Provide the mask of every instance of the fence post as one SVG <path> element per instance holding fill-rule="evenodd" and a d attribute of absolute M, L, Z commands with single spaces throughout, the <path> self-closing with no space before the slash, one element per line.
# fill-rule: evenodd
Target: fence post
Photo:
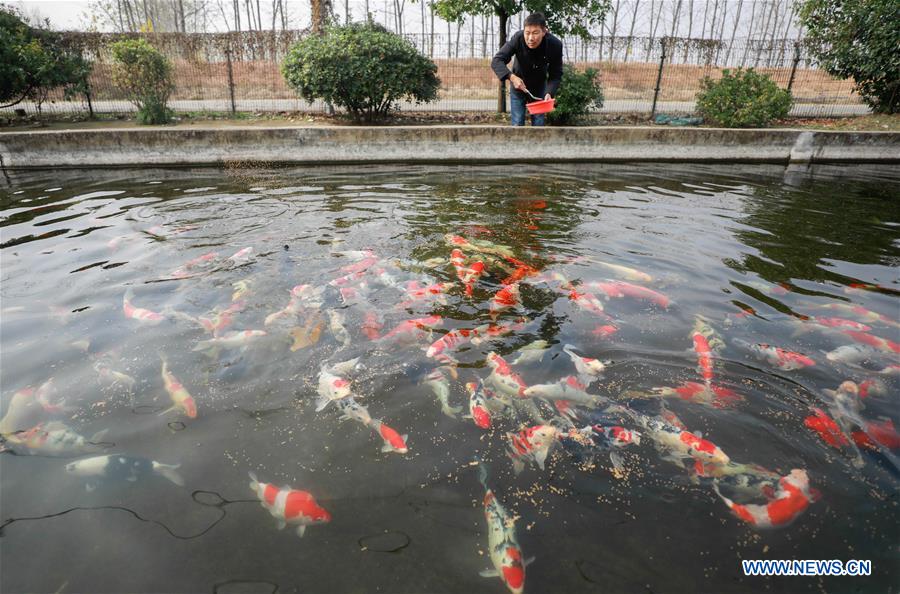
<path fill-rule="evenodd" d="M 236 108 L 234 90 L 234 84 L 232 64 L 231 53 L 230 45 L 225 51 L 227 64 L 227 70 L 231 109 L 231 113 L 236 114 Z"/>
<path fill-rule="evenodd" d="M 659 64 L 653 100 L 650 117 L 651 121 L 655 117 L 656 109 L 660 88 L 661 80 L 663 72 L 664 64 L 666 57 L 666 37 L 661 39 L 662 52 Z"/>
<path fill-rule="evenodd" d="M 787 88 L 788 92 L 790 92 L 792 88 L 795 78 L 796 70 L 801 58 L 800 41 L 796 41 L 794 45 L 795 47 L 795 51 L 791 69 L 788 83 Z"/>

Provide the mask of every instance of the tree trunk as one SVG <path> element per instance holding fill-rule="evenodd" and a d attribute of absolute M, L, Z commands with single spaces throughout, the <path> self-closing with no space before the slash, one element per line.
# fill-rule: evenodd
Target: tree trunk
<path fill-rule="evenodd" d="M 673 15 L 672 28 L 669 36 L 675 38 L 682 2 L 682 0 L 677 0 Z"/>
<path fill-rule="evenodd" d="M 504 9 L 500 8 L 497 12 L 499 19 L 499 24 L 498 28 L 499 34 L 499 47 L 503 47 L 507 41 L 507 26 L 509 15 Z M 500 81 L 498 88 L 498 112 L 502 113 L 506 113 L 506 85 L 505 81 Z"/>
<path fill-rule="evenodd" d="M 616 3 L 613 12 L 613 17 L 611 35 L 613 41 L 610 42 L 609 53 L 609 61 L 612 61 L 613 57 L 614 41 L 617 33 L 618 17 L 620 6 L 620 0 L 616 0 Z"/>
<path fill-rule="evenodd" d="M 434 26 L 434 11 L 433 2 L 429 2 L 430 16 L 429 49 L 429 55 L 432 59 L 434 56 L 434 43 L 435 39 Z"/>
<path fill-rule="evenodd" d="M 640 4 L 640 0 L 635 0 L 634 9 L 630 26 L 628 36 L 628 40 L 625 55 L 624 61 L 627 63 L 631 52 L 634 32 L 638 11 Z"/>
<path fill-rule="evenodd" d="M 742 8 L 743 0 L 739 0 L 738 3 L 736 15 L 734 19 L 734 25 L 731 37 L 724 61 L 726 66 L 729 64 L 729 60 L 731 55 L 738 26 L 739 25 Z"/>
<path fill-rule="evenodd" d="M 749 27 L 747 37 L 743 54 L 742 54 L 740 66 L 744 66 L 748 57 L 754 28 L 757 4 L 757 0 L 752 0 L 751 9 L 751 16 L 749 22 Z"/>

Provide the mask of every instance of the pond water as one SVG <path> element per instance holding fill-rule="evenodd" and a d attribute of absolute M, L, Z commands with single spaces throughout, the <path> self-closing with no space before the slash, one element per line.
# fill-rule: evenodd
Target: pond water
<path fill-rule="evenodd" d="M 522 555 L 526 592 L 888 592 L 900 585 L 897 432 L 900 227 L 898 170 L 868 166 L 801 169 L 745 165 L 537 166 L 89 171 L 19 174 L 0 193 L 2 409 L 0 588 L 3 592 L 516 592 Z M 745 577 L 741 559 L 871 560 L 868 577 Z M 478 574 L 498 567 L 505 578 Z"/>

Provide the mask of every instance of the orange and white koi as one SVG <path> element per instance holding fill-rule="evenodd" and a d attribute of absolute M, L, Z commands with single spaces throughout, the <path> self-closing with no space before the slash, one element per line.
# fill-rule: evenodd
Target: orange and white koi
<path fill-rule="evenodd" d="M 193 398 L 176 377 L 168 369 L 167 359 L 163 355 L 159 355 L 162 362 L 161 374 L 166 392 L 168 393 L 173 404 L 173 406 L 163 411 L 161 415 L 177 410 L 181 412 L 191 419 L 196 418 L 197 414 L 197 409 L 196 404 Z"/>
<path fill-rule="evenodd" d="M 467 239 L 461 236 L 447 233 L 444 237 L 445 241 L 449 246 L 470 252 L 473 251 L 481 253 L 492 254 L 503 258 L 515 256 L 513 250 L 508 246 L 497 244 L 484 240 Z"/>
<path fill-rule="evenodd" d="M 490 383 L 499 391 L 510 396 L 525 397 L 525 391 L 528 386 L 520 376 L 512 371 L 511 367 L 501 356 L 494 352 L 490 352 L 487 356 L 486 362 L 492 370 L 486 381 Z"/>
<path fill-rule="evenodd" d="M 452 418 L 456 418 L 457 414 L 462 411 L 461 407 L 452 407 L 449 402 L 450 386 L 448 380 L 442 372 L 441 368 L 437 368 L 426 376 L 424 384 L 430 388 L 437 398 L 441 406 L 442 413 Z"/>
<path fill-rule="evenodd" d="M 340 271 L 350 275 L 368 272 L 366 271 L 378 263 L 378 259 L 376 256 L 372 255 L 354 263 L 341 267 Z"/>
<path fill-rule="evenodd" d="M 762 343 L 751 344 L 736 339 L 734 343 L 749 349 L 758 359 L 783 370 L 794 370 L 809 366 L 815 366 L 815 361 L 809 357 L 800 353 L 788 350 Z"/>
<path fill-rule="evenodd" d="M 366 273 L 364 270 L 360 272 L 352 272 L 340 277 L 338 277 L 329 281 L 328 285 L 336 287 L 344 287 L 351 286 L 365 277 Z"/>
<path fill-rule="evenodd" d="M 604 311 L 604 307 L 601 301 L 596 296 L 591 293 L 582 293 L 573 288 L 569 293 L 569 299 L 579 307 L 584 310 L 607 318 L 609 317 Z"/>
<path fill-rule="evenodd" d="M 214 337 L 218 337 L 222 331 L 230 326 L 234 321 L 234 315 L 242 310 L 244 306 L 243 302 L 237 301 L 224 310 L 215 310 L 204 316 L 197 317 L 197 321 L 206 331 L 211 333 Z"/>
<path fill-rule="evenodd" d="M 35 424 L 42 412 L 58 412 L 62 410 L 62 404 L 51 404 L 49 398 L 55 391 L 52 377 L 36 388 L 29 386 L 15 392 L 11 399 L 5 414 L 0 422 L 0 434 L 7 434 L 22 430 Z"/>
<path fill-rule="evenodd" d="M 331 519 L 330 513 L 318 505 L 311 493 L 301 490 L 296 490 L 289 487 L 278 488 L 271 484 L 260 482 L 254 473 L 249 473 L 251 481 L 249 486 L 259 499 L 262 506 L 269 511 L 271 515 L 277 519 L 279 530 L 288 525 L 297 525 L 296 533 L 299 537 L 303 537 L 307 526 L 328 523 Z"/>
<path fill-rule="evenodd" d="M 878 350 L 889 353 L 900 353 L 900 343 L 879 337 L 868 333 L 855 330 L 844 330 L 843 333 L 848 336 L 857 343 L 868 345 Z"/>
<path fill-rule="evenodd" d="M 653 280 L 652 276 L 639 270 L 622 265 L 609 263 L 591 258 L 587 260 L 592 263 L 603 267 L 611 271 L 617 275 L 631 281 L 651 283 Z"/>
<path fill-rule="evenodd" d="M 241 348 L 246 346 L 262 337 L 266 336 L 268 332 L 261 330 L 246 330 L 242 331 L 234 331 L 208 340 L 200 341 L 195 345 L 192 351 L 203 352 L 211 356 L 215 357 L 221 349 Z"/>
<path fill-rule="evenodd" d="M 423 287 L 418 281 L 409 281 L 406 285 L 404 289 L 411 301 L 405 302 L 402 305 L 413 302 L 435 297 L 439 300 L 443 299 L 446 293 L 453 285 L 453 283 L 446 283 L 440 282 L 429 285 Z"/>
<path fill-rule="evenodd" d="M 489 310 L 491 318 L 496 318 L 502 312 L 508 309 L 519 306 L 520 300 L 520 296 L 519 285 L 516 283 L 501 288 L 491 299 L 489 305 Z"/>
<path fill-rule="evenodd" d="M 475 425 L 483 429 L 489 429 L 491 426 L 491 412 L 488 408 L 484 391 L 483 385 L 479 379 L 479 382 L 468 382 L 465 386 L 470 395 L 469 406 L 470 415 Z"/>
<path fill-rule="evenodd" d="M 460 328 L 451 330 L 433 342 L 426 350 L 426 356 L 430 358 L 435 358 L 447 351 L 453 350 L 465 343 L 470 341 L 477 335 L 473 329 Z"/>
<path fill-rule="evenodd" d="M 694 403 L 721 409 L 733 407 L 744 400 L 742 396 L 727 388 L 717 385 L 694 382 L 686 382 L 677 387 L 659 387 L 653 389 L 653 393 L 664 398 L 677 398 Z"/>
<path fill-rule="evenodd" d="M 465 295 L 469 297 L 473 296 L 473 291 L 474 287 L 485 271 L 485 265 L 483 261 L 477 261 L 461 270 L 462 273 L 459 278 L 465 288 Z"/>
<path fill-rule="evenodd" d="M 161 322 L 166 318 L 162 314 L 154 312 L 150 310 L 136 307 L 132 304 L 131 300 L 133 296 L 133 290 L 129 287 L 123 297 L 123 310 L 126 317 L 148 325 L 154 325 Z"/>
<path fill-rule="evenodd" d="M 541 470 L 545 470 L 545 462 L 551 448 L 558 438 L 558 431 L 553 425 L 536 425 L 514 433 L 507 433 L 507 438 L 509 442 L 508 455 L 512 460 L 515 473 L 519 474 L 524 468 L 526 460 L 534 461 Z"/>
<path fill-rule="evenodd" d="M 859 320 L 872 323 L 882 323 L 891 326 L 900 328 L 900 322 L 888 316 L 869 310 L 862 306 L 843 303 L 830 303 L 828 304 L 823 304 L 811 307 L 819 309 L 828 309 Z"/>
<path fill-rule="evenodd" d="M 791 523 L 805 511 L 809 506 L 820 498 L 818 491 L 810 488 L 808 475 L 806 471 L 801 469 L 793 469 L 788 475 L 780 479 L 773 500 L 764 505 L 757 504 L 741 505 L 724 496 L 720 491 L 717 483 L 713 483 L 714 490 L 734 514 L 743 521 L 757 528 L 767 528 L 784 527 Z"/>
<path fill-rule="evenodd" d="M 600 377 L 606 369 L 606 364 L 598 359 L 581 356 L 574 352 L 574 346 L 567 344 L 561 349 L 569 356 L 573 363 L 579 376 L 585 380 L 585 383 L 589 383 Z"/>
<path fill-rule="evenodd" d="M 420 332 L 429 331 L 443 323 L 443 319 L 435 314 L 427 317 L 406 320 L 382 336 L 379 340 L 384 341 L 400 338 L 408 339 L 417 337 Z"/>
<path fill-rule="evenodd" d="M 100 442 L 108 430 L 104 429 L 96 433 L 91 438 L 85 438 L 63 423 L 54 421 L 46 424 L 40 424 L 28 430 L 18 432 L 4 436 L 4 442 L 0 451 L 8 450 L 20 455 L 59 456 L 72 456 L 96 452 L 102 450 L 103 446 Z"/>
<path fill-rule="evenodd" d="M 381 451 L 386 453 L 391 452 L 402 454 L 408 453 L 408 447 L 407 443 L 408 435 L 400 435 L 397 431 L 386 425 L 381 421 L 377 419 L 373 419 L 370 423 L 370 427 L 379 435 L 384 442 Z"/>
<path fill-rule="evenodd" d="M 485 341 L 507 335 L 513 332 L 519 331 L 525 328 L 526 322 L 526 318 L 520 318 L 512 322 L 503 322 L 484 324 L 473 329 L 473 335 L 471 339 L 472 344 L 479 345 Z"/>
<path fill-rule="evenodd" d="M 838 317 L 825 317 L 815 316 L 808 319 L 811 323 L 829 328 L 847 329 L 862 332 L 867 332 L 871 330 L 871 326 L 866 325 L 859 322 Z"/>
<path fill-rule="evenodd" d="M 516 537 L 515 528 L 515 520 L 501 505 L 492 491 L 487 484 L 487 471 L 483 465 L 479 463 L 479 479 L 485 489 L 485 495 L 483 501 L 485 517 L 488 525 L 488 546 L 491 560 L 494 568 L 481 571 L 480 576 L 485 577 L 499 577 L 512 594 L 520 594 L 524 591 L 525 579 L 525 567 L 534 561 L 534 557 L 524 561 L 521 549 Z"/>

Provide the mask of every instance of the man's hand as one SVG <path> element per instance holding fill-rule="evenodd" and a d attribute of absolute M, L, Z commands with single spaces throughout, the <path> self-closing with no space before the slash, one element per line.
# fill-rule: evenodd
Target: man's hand
<path fill-rule="evenodd" d="M 523 79 L 512 73 L 509 78 L 509 79 L 513 87 L 517 90 L 522 91 L 526 90 L 526 86 Z"/>
<path fill-rule="evenodd" d="M 544 100 L 548 100 L 552 98 L 551 94 L 547 93 L 544 98 Z"/>

